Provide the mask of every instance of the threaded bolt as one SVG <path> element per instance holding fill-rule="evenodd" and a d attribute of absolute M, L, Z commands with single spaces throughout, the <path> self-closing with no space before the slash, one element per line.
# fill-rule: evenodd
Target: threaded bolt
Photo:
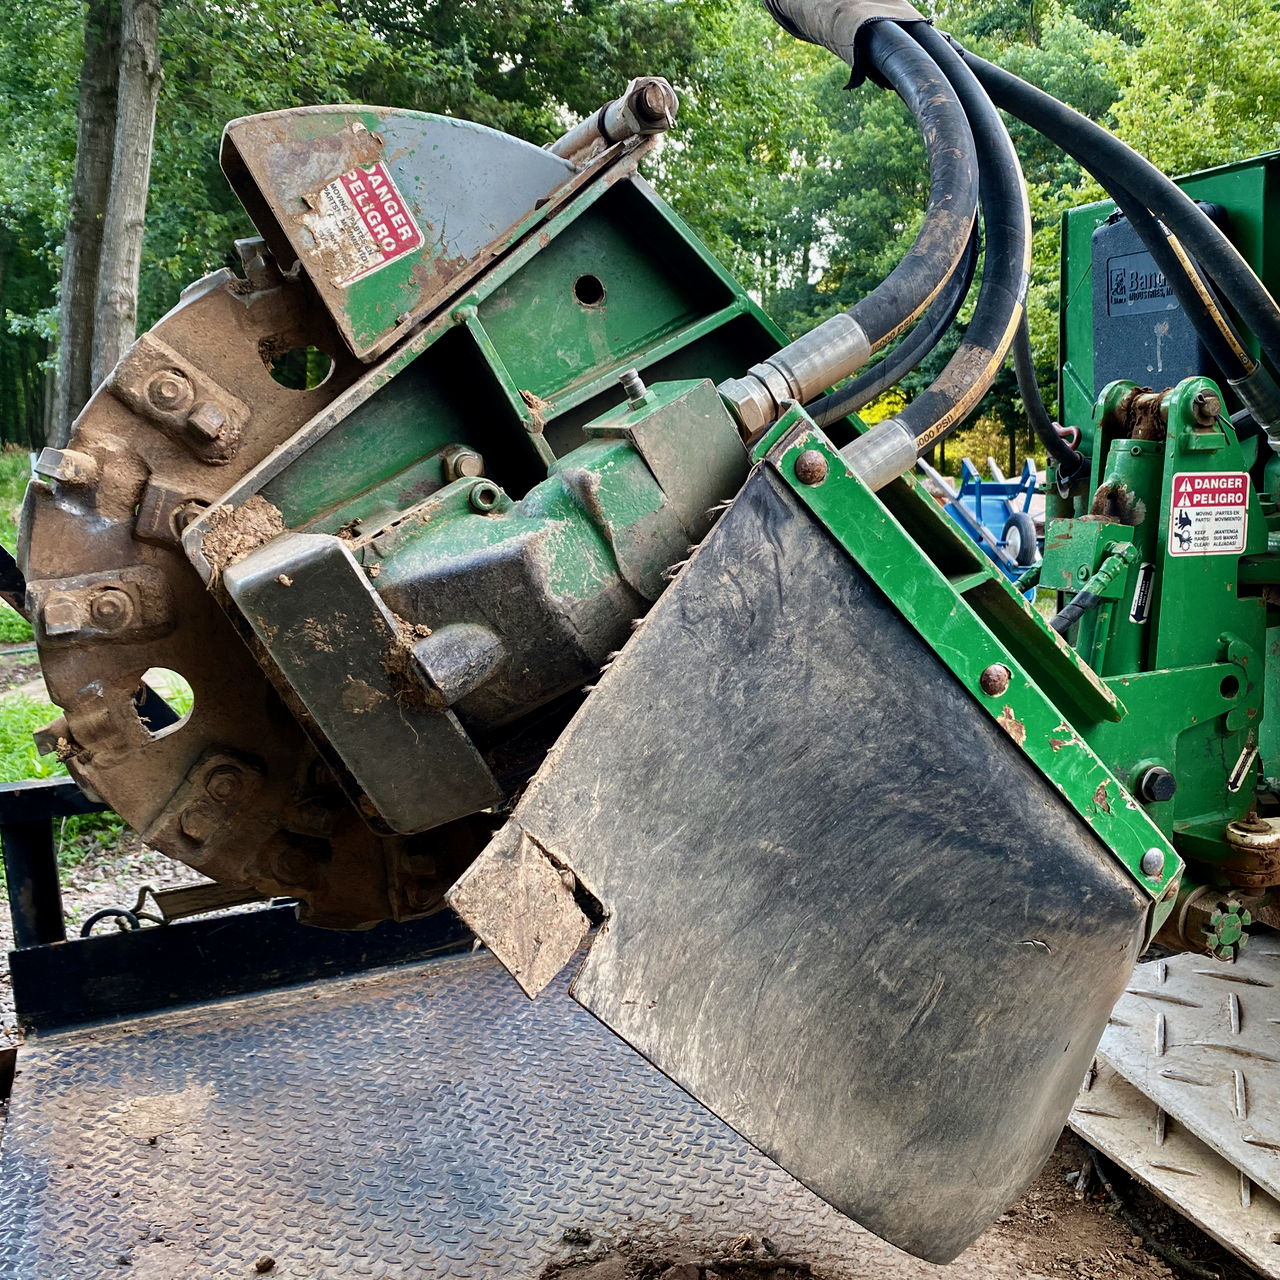
<path fill-rule="evenodd" d="M 647 393 L 647 388 L 635 367 L 622 372 L 619 376 L 620 383 L 628 398 L 629 406 L 634 409 L 640 407 Z"/>

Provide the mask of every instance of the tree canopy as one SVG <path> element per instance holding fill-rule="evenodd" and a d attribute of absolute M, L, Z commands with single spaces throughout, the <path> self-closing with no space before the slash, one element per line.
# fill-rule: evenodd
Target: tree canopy
<path fill-rule="evenodd" d="M 870 85 L 846 91 L 847 69 L 827 53 L 784 35 L 756 0 L 500 0 L 485 6 L 454 0 L 257 0 L 251 3 L 174 0 L 163 8 L 160 49 L 166 74 L 159 101 L 139 303 L 139 328 L 153 324 L 190 280 L 232 261 L 233 241 L 252 230 L 217 166 L 218 139 L 225 121 L 244 114 L 321 102 L 362 101 L 467 117 L 542 144 L 594 109 L 637 73 L 665 74 L 682 96 L 678 125 L 648 168 L 659 190 L 789 332 L 800 333 L 875 286 L 911 243 L 928 195 L 923 146 L 898 98 Z M 944 30 L 1107 125 L 1173 173 L 1235 159 L 1280 145 L 1280 12 L 1262 0 L 1192 0 L 1176 8 L 1148 0 L 943 0 L 933 14 Z M 56 331 L 59 258 L 76 140 L 76 93 L 84 25 L 83 0 L 11 0 L 0 46 L 0 437 L 35 443 Z M 1072 162 L 1022 126 L 1011 125 L 1031 189 L 1037 231 L 1029 308 L 1038 367 L 1048 390 L 1056 352 L 1057 226 L 1061 209 L 1097 195 Z M 1010 424 L 1021 419 L 1011 371 L 994 388 L 985 411 Z M 950 338 L 902 390 L 911 395 L 939 370 L 967 318 L 963 312 Z"/>

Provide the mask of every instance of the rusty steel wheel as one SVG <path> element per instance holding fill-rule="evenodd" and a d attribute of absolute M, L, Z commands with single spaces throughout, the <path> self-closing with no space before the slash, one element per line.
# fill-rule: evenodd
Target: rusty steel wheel
<path fill-rule="evenodd" d="M 178 305 L 135 345 L 79 417 L 67 451 L 46 450 L 24 502 L 19 558 L 27 579 L 27 601 L 48 689 L 65 715 L 36 735 L 43 749 L 56 750 L 78 782 L 110 804 L 152 846 L 222 883 L 299 898 L 304 921 L 350 929 L 430 912 L 486 836 L 466 820 L 420 836 L 391 837 L 374 830 L 346 799 L 335 778 L 181 549 L 182 528 L 346 389 L 362 372 L 306 278 L 281 276 L 252 241 L 243 245 L 248 281 L 223 269 L 187 289 Z M 279 384 L 270 369 L 281 355 L 309 348 L 328 354 L 333 366 L 322 384 L 303 391 Z M 177 720 L 142 682 L 155 667 L 177 672 L 195 694 L 191 711 Z"/>

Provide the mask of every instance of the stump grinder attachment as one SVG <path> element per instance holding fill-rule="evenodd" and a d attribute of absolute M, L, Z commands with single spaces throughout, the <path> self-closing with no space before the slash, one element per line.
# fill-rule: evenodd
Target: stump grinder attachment
<path fill-rule="evenodd" d="M 294 897 L 306 923 L 352 929 L 453 907 L 533 997 L 590 941 L 572 991 L 602 1022 L 831 1204 L 892 1242 L 938 1263 L 954 1258 L 1024 1189 L 1050 1152 L 1136 958 L 1151 940 L 1230 961 L 1280 882 L 1277 734 L 1263 716 L 1270 614 L 1280 603 L 1280 515 L 1279 312 L 1220 224 L 1142 159 L 1058 102 L 952 45 L 902 0 L 839 5 L 769 0 L 778 20 L 903 97 L 927 140 L 931 193 L 916 245 L 875 291 L 791 344 L 640 177 L 636 165 L 677 114 L 671 86 L 646 77 L 545 150 L 461 121 L 369 106 L 306 108 L 232 122 L 222 164 L 261 235 L 239 243 L 244 272 L 208 276 L 131 349 L 79 418 L 68 449 L 44 451 L 24 505 L 19 566 L 4 588 L 31 616 L 48 685 L 65 715 L 36 736 L 155 846 L 239 892 Z M 1108 190 L 1133 245 L 1110 257 L 1095 246 L 1094 334 L 1062 367 L 1080 450 L 1048 418 L 1035 381 L 1024 313 L 1031 231 L 1025 188 L 998 105 L 1070 151 Z M 1044 559 L 1013 587 L 912 479 L 914 463 L 973 412 L 1011 351 L 1029 418 L 1050 461 Z M 1106 350 L 1142 379 L 1148 313 L 1191 352 L 1171 388 L 1089 384 L 1102 324 L 1136 319 L 1131 341 Z M 941 375 L 896 416 L 867 428 L 856 412 L 925 358 L 966 302 L 982 230 L 983 275 L 962 341 Z M 1162 307 L 1125 311 L 1129 269 L 1160 280 Z M 195 706 L 173 710 L 154 692 L 157 667 L 186 676 Z M 1024 599 L 1036 578 L 1058 596 L 1049 622 Z"/>

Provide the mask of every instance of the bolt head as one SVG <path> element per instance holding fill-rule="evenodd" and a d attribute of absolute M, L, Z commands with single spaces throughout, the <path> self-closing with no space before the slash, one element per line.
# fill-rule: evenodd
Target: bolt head
<path fill-rule="evenodd" d="M 190 414 L 187 421 L 188 430 L 198 438 L 211 442 L 217 439 L 228 422 L 225 412 L 210 402 L 201 402 Z"/>
<path fill-rule="evenodd" d="M 653 118 L 658 119 L 664 116 L 667 104 L 665 91 L 661 85 L 655 82 L 651 82 L 643 89 L 642 100 L 647 113 Z"/>
<path fill-rule="evenodd" d="M 1205 426 L 1210 426 L 1214 424 L 1222 413 L 1222 404 L 1220 398 L 1214 393 L 1206 389 L 1202 389 L 1194 396 L 1192 404 L 1192 412 L 1198 424 Z"/>
<path fill-rule="evenodd" d="M 1152 766 L 1143 772 L 1138 784 L 1139 797 L 1149 803 L 1167 802 L 1173 798 L 1177 789 L 1176 779 L 1170 771 L 1160 766 Z"/>
<path fill-rule="evenodd" d="M 795 465 L 795 473 L 797 480 L 806 485 L 816 485 L 824 481 L 828 473 L 828 462 L 824 455 L 816 449 L 806 449 L 797 457 Z"/>
<path fill-rule="evenodd" d="M 980 686 L 985 694 L 989 696 L 1001 696 L 1008 690 L 1011 678 L 1011 673 L 1008 667 L 999 663 L 989 665 L 980 675 Z"/>
<path fill-rule="evenodd" d="M 196 843 L 202 843 L 210 836 L 217 826 L 221 814 L 208 800 L 197 800 L 183 811 L 179 820 L 180 828 L 185 835 Z"/>
<path fill-rule="evenodd" d="M 94 595 L 90 604 L 90 616 L 95 626 L 104 630 L 114 631 L 124 627 L 131 620 L 134 610 L 133 602 L 128 593 L 118 588 L 109 587 L 101 590 Z"/>
<path fill-rule="evenodd" d="M 622 372 L 619 376 L 619 381 L 628 398 L 630 407 L 636 408 L 643 404 L 647 391 L 646 385 L 636 369 L 632 368 Z"/>
<path fill-rule="evenodd" d="M 178 369 L 165 369 L 154 374 L 148 384 L 147 392 L 149 400 L 154 407 L 165 412 L 182 412 L 190 406 L 194 398 L 194 390 L 188 378 Z"/>
<path fill-rule="evenodd" d="M 1149 878 L 1156 879 L 1163 874 L 1165 862 L 1165 854 L 1160 849 L 1152 848 L 1143 853 L 1140 865 L 1143 874 Z"/>
<path fill-rule="evenodd" d="M 244 788 L 244 781 L 240 771 L 232 766 L 219 766 L 210 772 L 205 784 L 205 788 L 210 797 L 219 803 L 224 804 L 236 798 Z"/>

